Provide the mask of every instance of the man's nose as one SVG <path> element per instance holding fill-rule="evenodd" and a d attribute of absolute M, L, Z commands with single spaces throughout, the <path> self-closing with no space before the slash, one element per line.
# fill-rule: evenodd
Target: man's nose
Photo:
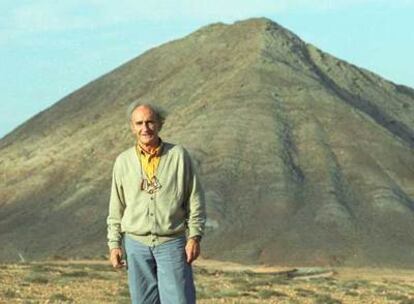
<path fill-rule="evenodd" d="M 149 124 L 146 122 L 144 122 L 142 126 L 142 129 L 145 131 L 149 130 Z"/>

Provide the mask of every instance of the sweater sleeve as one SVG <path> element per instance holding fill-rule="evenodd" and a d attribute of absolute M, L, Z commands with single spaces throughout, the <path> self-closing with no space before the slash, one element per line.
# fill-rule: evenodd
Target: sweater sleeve
<path fill-rule="evenodd" d="M 189 155 L 187 151 L 184 150 L 184 156 L 186 169 L 188 193 L 188 199 L 187 203 L 188 211 L 188 218 L 187 222 L 188 228 L 188 237 L 191 238 L 197 236 L 202 237 L 204 233 L 204 229 L 206 220 L 206 216 L 204 192 L 201 185 L 200 180 Z"/>
<path fill-rule="evenodd" d="M 108 245 L 109 249 L 117 248 L 121 248 L 122 239 L 121 222 L 125 207 L 125 201 L 124 197 L 122 184 L 119 175 L 119 158 L 117 158 L 114 165 L 112 177 L 112 182 L 110 198 L 109 207 L 109 213 L 107 219 L 107 233 Z"/>

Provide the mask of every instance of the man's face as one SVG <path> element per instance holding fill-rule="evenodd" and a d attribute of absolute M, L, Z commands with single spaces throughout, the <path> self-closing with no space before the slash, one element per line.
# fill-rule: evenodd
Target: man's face
<path fill-rule="evenodd" d="M 160 129 L 160 125 L 155 114 L 152 109 L 146 106 L 139 106 L 132 112 L 131 119 L 131 129 L 133 133 L 136 137 L 139 143 L 145 146 L 156 147 L 159 139 L 158 134 Z"/>

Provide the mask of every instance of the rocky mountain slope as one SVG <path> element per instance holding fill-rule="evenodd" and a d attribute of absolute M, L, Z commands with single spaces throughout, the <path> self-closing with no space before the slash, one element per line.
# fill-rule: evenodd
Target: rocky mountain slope
<path fill-rule="evenodd" d="M 182 144 L 191 152 L 200 172 L 205 187 L 208 206 L 208 230 L 203 244 L 204 256 L 230 260 L 279 264 L 386 265 L 414 264 L 414 90 L 385 80 L 377 75 L 338 59 L 302 41 L 292 33 L 270 20 L 261 18 L 237 22 L 231 25 L 217 24 L 206 26 L 187 36 L 153 49 L 72 93 L 45 111 L 40 113 L 0 140 L 0 166 L 1 170 L 0 201 L 0 258 L 4 260 L 17 259 L 19 253 L 30 259 L 59 255 L 81 257 L 105 254 L 106 217 L 112 166 L 116 155 L 133 144 L 125 114 L 126 106 L 135 99 L 154 102 L 167 110 L 169 115 L 161 135 L 164 140 Z"/>

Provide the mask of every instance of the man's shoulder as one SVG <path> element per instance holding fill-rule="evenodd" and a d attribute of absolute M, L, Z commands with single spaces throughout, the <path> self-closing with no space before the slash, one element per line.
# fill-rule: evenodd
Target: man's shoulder
<path fill-rule="evenodd" d="M 116 158 L 115 162 L 119 163 L 120 162 L 124 162 L 130 160 L 134 155 L 135 151 L 135 147 L 133 146 L 129 148 L 120 153 Z"/>
<path fill-rule="evenodd" d="M 182 145 L 169 143 L 167 142 L 163 142 L 163 151 L 165 154 L 174 155 L 182 155 L 186 153 L 186 151 L 184 147 Z"/>

